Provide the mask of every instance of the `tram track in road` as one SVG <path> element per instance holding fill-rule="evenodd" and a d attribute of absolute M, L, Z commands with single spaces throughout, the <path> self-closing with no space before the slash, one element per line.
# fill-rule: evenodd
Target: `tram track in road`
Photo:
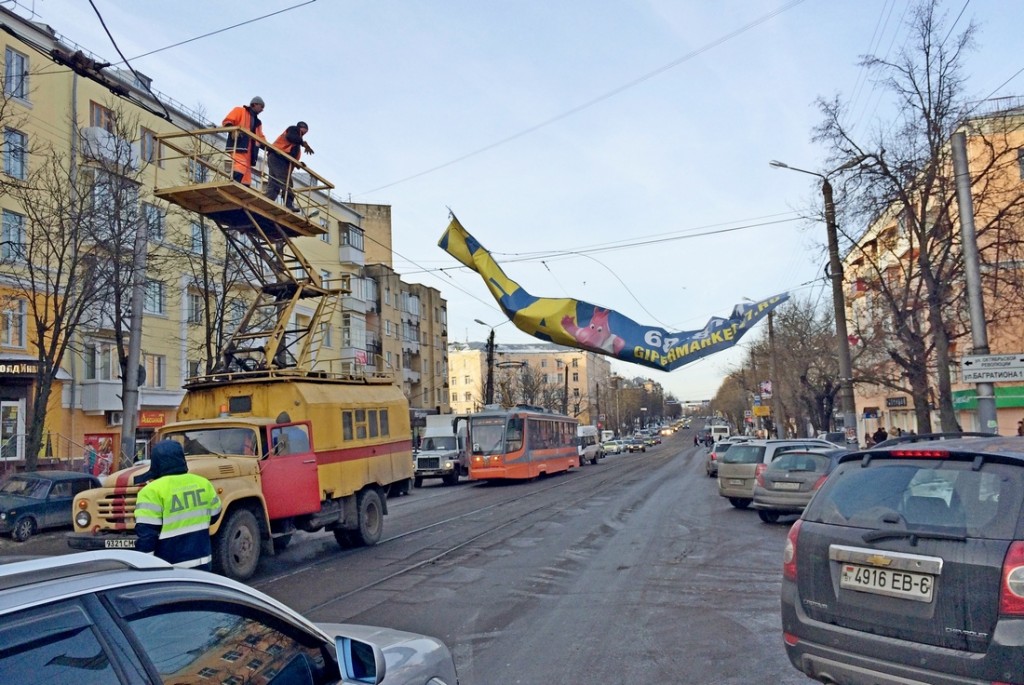
<path fill-rule="evenodd" d="M 601 462 L 603 468 L 583 467 L 580 471 L 552 476 L 541 486 L 524 494 L 519 488 L 527 484 L 485 485 L 474 488 L 474 495 L 489 496 L 494 492 L 503 495 L 498 500 L 382 539 L 375 547 L 344 550 L 262 578 L 251 585 L 269 592 L 271 586 L 308 573 L 316 575 L 324 568 L 346 558 L 408 541 L 423 539 L 443 529 L 452 529 L 456 524 L 470 522 L 479 525 L 481 517 L 502 508 L 515 506 L 515 510 L 500 518 L 498 522 L 465 536 L 454 543 L 432 552 L 426 557 L 412 561 L 335 595 L 302 607 L 302 611 L 308 614 L 346 600 L 402 577 L 438 563 L 502 531 L 526 521 L 531 525 L 560 518 L 568 511 L 610 490 L 627 486 L 633 481 L 647 476 L 649 469 L 636 469 L 635 457 L 631 455 Z M 660 466 L 681 456 L 684 450 L 649 454 L 642 458 L 659 457 Z M 556 507 L 551 504 L 550 495 L 555 490 L 565 492 L 567 496 L 559 499 Z M 543 504 L 523 509 L 521 504 L 544 497 Z M 533 518 L 546 510 L 550 513 L 539 520 Z M 436 543 L 426 542 L 424 550 Z M 633 479 L 628 476 L 635 473 L 637 477 Z"/>

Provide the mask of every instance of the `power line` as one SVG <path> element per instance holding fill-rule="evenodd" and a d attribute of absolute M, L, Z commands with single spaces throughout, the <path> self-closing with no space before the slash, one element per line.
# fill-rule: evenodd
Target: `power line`
<path fill-rule="evenodd" d="M 375 188 L 356 194 L 360 196 L 368 195 L 432 173 L 496 148 L 532 133 L 587 109 L 637 86 L 734 38 L 770 20 L 796 6 L 802 3 L 806 0 L 791 0 L 789 3 L 758 18 L 672 61 L 576 106 L 511 135 L 438 165 Z"/>

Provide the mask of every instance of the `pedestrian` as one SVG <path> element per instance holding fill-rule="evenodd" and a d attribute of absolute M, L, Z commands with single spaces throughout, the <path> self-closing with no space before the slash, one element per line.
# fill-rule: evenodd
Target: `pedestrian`
<path fill-rule="evenodd" d="M 872 447 L 875 443 L 870 433 L 866 431 L 864 435 L 865 447 Z"/>
<path fill-rule="evenodd" d="M 178 567 L 212 570 L 212 552 L 209 528 L 221 512 L 221 503 L 214 487 L 205 477 L 189 473 L 182 445 L 173 440 L 162 440 L 152 448 L 150 470 L 144 477 L 149 482 L 138 492 L 135 512 L 137 541 L 136 550 L 152 554 Z"/>
<path fill-rule="evenodd" d="M 264 99 L 255 95 L 248 106 L 239 106 L 232 109 L 222 122 L 222 126 L 233 126 L 241 128 L 245 133 L 234 131 L 229 133 L 226 148 L 232 154 L 232 180 L 250 187 L 252 169 L 258 159 L 259 148 L 265 141 L 262 130 L 262 123 L 258 116 L 264 109 Z"/>
<path fill-rule="evenodd" d="M 872 436 L 872 438 L 876 444 L 880 443 L 888 439 L 888 434 L 883 426 L 879 426 L 879 427 L 876 431 Z"/>
<path fill-rule="evenodd" d="M 1024 420 L 1019 420 L 1017 426 L 1017 435 L 1020 436 L 1024 436 Z"/>
<path fill-rule="evenodd" d="M 293 165 L 292 161 L 276 151 L 280 150 L 296 160 L 300 160 L 303 149 L 307 154 L 313 155 L 314 151 L 304 138 L 309 129 L 305 122 L 299 121 L 296 125 L 287 127 L 268 149 L 268 166 L 269 178 L 265 195 L 273 202 L 283 190 L 284 205 L 292 211 L 299 211 L 294 205 L 294 195 L 292 191 L 292 181 Z"/>

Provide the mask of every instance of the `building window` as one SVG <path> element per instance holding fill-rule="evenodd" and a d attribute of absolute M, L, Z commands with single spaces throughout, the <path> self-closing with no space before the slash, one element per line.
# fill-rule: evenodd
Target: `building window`
<path fill-rule="evenodd" d="M 209 174 L 209 170 L 205 164 L 194 159 L 189 159 L 187 163 L 187 172 L 190 182 L 195 183 L 203 183 L 207 182 Z"/>
<path fill-rule="evenodd" d="M 4 310 L 0 316 L 0 344 L 10 347 L 21 348 L 26 347 L 26 323 L 27 319 L 26 308 L 26 301 L 21 299 L 8 303 L 8 308 Z"/>
<path fill-rule="evenodd" d="M 4 140 L 3 161 L 5 174 L 19 180 L 24 180 L 27 175 L 27 137 L 25 133 L 7 127 L 4 131 Z"/>
<path fill-rule="evenodd" d="M 95 102 L 90 102 L 90 126 L 102 128 L 113 135 L 115 132 L 115 120 L 114 113 L 108 108 Z"/>
<path fill-rule="evenodd" d="M 471 402 L 472 400 L 472 395 L 470 392 L 466 392 L 465 394 L 464 392 L 464 401 L 467 402 Z"/>
<path fill-rule="evenodd" d="M 162 167 L 163 165 L 159 155 L 160 143 L 157 139 L 155 132 L 142 126 L 140 132 L 140 151 L 142 159 L 145 163 L 153 164 L 157 164 Z"/>
<path fill-rule="evenodd" d="M 342 246 L 348 246 L 363 251 L 364 249 L 364 234 L 362 230 L 349 223 L 339 222 L 339 232 Z"/>
<path fill-rule="evenodd" d="M 200 293 L 188 292 L 186 300 L 187 318 L 187 322 L 191 324 L 201 324 L 203 321 L 204 305 L 204 298 Z"/>
<path fill-rule="evenodd" d="M 85 344 L 84 362 L 86 380 L 117 380 L 119 376 L 119 365 L 116 360 L 114 345 L 107 343 L 90 342 Z"/>
<path fill-rule="evenodd" d="M 458 396 L 457 392 L 452 392 L 451 395 L 451 401 L 453 404 L 458 402 Z"/>
<path fill-rule="evenodd" d="M 166 357 L 162 355 L 153 355 L 147 354 L 143 356 L 143 366 L 146 372 L 146 379 L 143 386 L 153 388 L 165 388 Z"/>
<path fill-rule="evenodd" d="M 573 372 L 572 375 L 572 381 L 575 382 L 579 382 L 579 373 L 577 372 Z"/>
<path fill-rule="evenodd" d="M 144 295 L 144 312 L 154 314 L 164 314 L 165 310 L 165 300 L 164 283 L 154 280 L 147 280 Z"/>
<path fill-rule="evenodd" d="M 387 320 L 383 323 L 385 323 L 385 334 L 388 338 L 392 336 L 392 322 Z"/>
<path fill-rule="evenodd" d="M 323 287 L 329 287 L 332 276 L 331 272 L 321 268 L 320 275 Z"/>
<path fill-rule="evenodd" d="M 197 222 L 191 222 L 190 245 L 190 251 L 195 254 L 203 254 L 204 237 L 204 230 L 201 224 Z"/>
<path fill-rule="evenodd" d="M 571 363 L 571 367 L 574 368 L 578 368 L 578 358 L 572 358 Z"/>
<path fill-rule="evenodd" d="M 0 260 L 7 261 L 24 261 L 26 253 L 25 232 L 25 217 L 20 214 L 3 209 L 2 216 L 2 228 L 0 228 Z"/>
<path fill-rule="evenodd" d="M 27 56 L 9 47 L 5 51 L 5 67 L 4 92 L 6 96 L 24 100 L 28 100 L 28 76 L 29 64 Z"/>
<path fill-rule="evenodd" d="M 192 378 L 197 377 L 201 375 L 201 362 L 198 360 L 191 360 L 191 359 L 187 361 L 187 371 L 188 377 Z"/>
<path fill-rule="evenodd" d="M 143 218 L 146 223 L 148 238 L 152 241 L 159 242 L 164 239 L 165 231 L 165 215 L 157 205 L 150 203 L 142 202 L 143 214 Z"/>
<path fill-rule="evenodd" d="M 540 367 L 542 368 L 546 368 L 547 366 L 547 359 L 541 359 L 540 362 Z"/>
<path fill-rule="evenodd" d="M 1021 179 L 1024 179 L 1024 148 L 1020 148 L 1017 153 L 1018 157 L 1019 175 Z"/>
<path fill-rule="evenodd" d="M 242 300 L 235 298 L 228 303 L 226 310 L 227 321 L 228 327 L 232 332 L 238 329 L 247 310 L 247 304 Z"/>
<path fill-rule="evenodd" d="M 332 339 L 331 332 L 332 328 L 329 323 L 320 323 L 321 328 L 322 342 L 322 346 L 328 348 L 332 346 Z"/>

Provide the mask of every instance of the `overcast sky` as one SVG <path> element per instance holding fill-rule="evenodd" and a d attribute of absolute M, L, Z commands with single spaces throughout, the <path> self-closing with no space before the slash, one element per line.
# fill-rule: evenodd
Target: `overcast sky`
<path fill-rule="evenodd" d="M 299 119 L 309 122 L 310 166 L 334 182 L 342 199 L 392 205 L 395 268 L 405 279 L 438 288 L 448 302 L 450 341 L 483 341 L 489 330 L 474 319 L 495 325 L 498 344 L 533 341 L 505 320 L 477 274 L 461 267 L 436 245 L 453 211 L 511 277 L 534 296 L 571 297 L 614 309 L 638 322 L 678 330 L 701 329 L 710 316 L 726 316 L 743 298 L 761 298 L 784 291 L 826 302 L 824 226 L 800 219 L 820 190 L 813 177 L 768 167 L 771 159 L 822 172 L 826 151 L 810 142 L 812 128 L 820 121 L 814 100 L 838 94 L 852 104 L 851 124 L 861 131 L 891 115 L 890 102 L 857 65 L 861 54 L 891 55 L 905 44 L 910 2 L 895 0 L 298 0 L 196 1 L 92 0 L 122 53 L 164 93 L 218 122 L 231 108 L 259 95 L 265 99 L 264 132 L 272 138 Z M 977 98 L 1024 94 L 1020 41 L 1024 4 L 1018 0 L 947 0 L 943 6 L 958 33 L 969 19 L 980 25 L 977 49 L 967 57 L 968 91 Z M 36 18 L 111 63 L 120 59 L 90 3 L 83 0 L 20 0 L 3 5 Z M 615 361 L 615 369 L 628 376 L 651 377 L 682 400 L 709 399 L 740 356 L 728 351 L 669 373 Z"/>

